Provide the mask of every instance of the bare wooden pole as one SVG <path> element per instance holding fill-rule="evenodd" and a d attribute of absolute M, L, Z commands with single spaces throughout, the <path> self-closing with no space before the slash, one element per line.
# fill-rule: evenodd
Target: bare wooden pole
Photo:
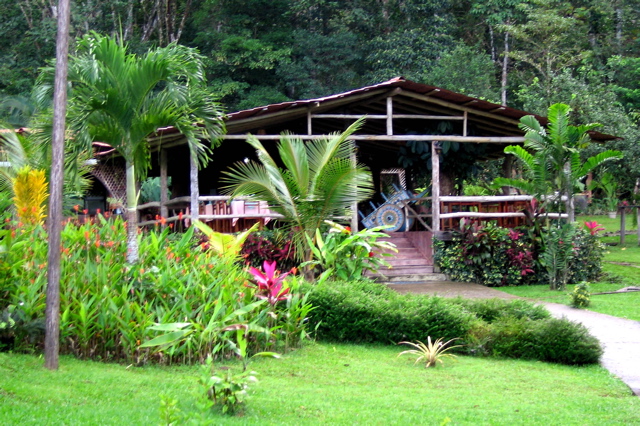
<path fill-rule="evenodd" d="M 438 233 L 440 230 L 440 173 L 439 154 L 440 150 L 437 142 L 433 141 L 431 145 L 432 175 L 432 228 L 434 233 Z"/>
<path fill-rule="evenodd" d="M 64 145 L 67 92 L 68 52 L 70 11 L 69 0 L 59 0 L 58 7 L 58 24 L 56 44 L 56 61 L 53 104 L 54 108 L 52 138 L 52 167 L 50 177 L 50 191 L 48 225 L 49 236 L 48 247 L 48 261 L 45 318 L 45 368 L 52 370 L 57 370 L 59 365 L 60 304 L 61 246 L 62 208 L 64 161 Z"/>
<path fill-rule="evenodd" d="M 168 191 L 167 163 L 167 156 L 166 149 L 160 148 L 160 192 L 161 190 L 160 199 L 160 215 L 164 218 L 168 217 L 167 199 Z"/>
<path fill-rule="evenodd" d="M 358 204 L 355 200 L 351 205 L 351 229 L 353 233 L 358 232 Z M 352 163 L 352 167 L 355 168 L 357 167 L 357 163 L 356 146 L 354 142 L 350 142 L 352 147 L 350 157 Z"/>
<path fill-rule="evenodd" d="M 199 220 L 199 190 L 198 171 L 198 167 L 196 154 L 194 149 L 190 154 L 190 207 L 191 211 L 190 214 L 192 221 Z"/>

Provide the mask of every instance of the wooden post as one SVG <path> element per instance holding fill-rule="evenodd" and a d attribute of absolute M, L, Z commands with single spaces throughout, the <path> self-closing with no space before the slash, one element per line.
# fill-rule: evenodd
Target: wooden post
<path fill-rule="evenodd" d="M 168 189 L 167 166 L 167 156 L 166 149 L 160 148 L 160 189 L 161 193 L 160 198 L 160 213 L 161 217 L 166 218 L 168 217 L 167 198 Z"/>
<path fill-rule="evenodd" d="M 311 111 L 309 108 L 307 111 L 307 135 L 312 135 L 312 118 Z"/>
<path fill-rule="evenodd" d="M 463 135 L 464 137 L 468 136 L 468 113 L 469 112 L 465 111 L 463 113 Z"/>
<path fill-rule="evenodd" d="M 431 146 L 432 174 L 432 229 L 435 235 L 440 231 L 440 180 L 439 159 L 440 147 L 438 142 L 432 142 Z"/>
<path fill-rule="evenodd" d="M 190 151 L 190 210 L 191 222 L 198 220 L 199 216 L 199 192 L 198 171 L 198 167 L 196 155 L 195 150 Z"/>
<path fill-rule="evenodd" d="M 623 207 L 621 208 L 620 209 L 621 213 L 620 217 L 621 222 L 620 229 L 620 245 L 624 247 L 626 235 L 626 215 L 625 208 Z"/>
<path fill-rule="evenodd" d="M 387 113 L 386 122 L 386 131 L 389 136 L 393 135 L 393 98 L 391 97 L 387 97 L 386 104 Z"/>
<path fill-rule="evenodd" d="M 351 227 L 352 233 L 358 232 L 358 204 L 354 201 L 351 206 L 352 213 L 351 218 Z M 352 148 L 350 156 L 354 169 L 357 165 L 356 147 L 355 142 L 351 141 Z"/>

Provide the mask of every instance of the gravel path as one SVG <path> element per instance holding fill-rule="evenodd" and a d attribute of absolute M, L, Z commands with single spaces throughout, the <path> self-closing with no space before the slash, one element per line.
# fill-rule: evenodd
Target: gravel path
<path fill-rule="evenodd" d="M 601 365 L 618 377 L 630 387 L 634 394 L 640 396 L 640 322 L 628 320 L 554 303 L 543 303 L 553 316 L 559 318 L 564 317 L 572 321 L 582 323 L 601 343 L 604 349 L 604 353 L 601 360 Z M 401 293 L 420 293 L 438 295 L 444 297 L 487 298 L 517 299 L 521 298 L 487 287 L 471 283 L 445 282 L 428 282 L 416 284 L 403 284 L 389 285 L 389 287 Z"/>

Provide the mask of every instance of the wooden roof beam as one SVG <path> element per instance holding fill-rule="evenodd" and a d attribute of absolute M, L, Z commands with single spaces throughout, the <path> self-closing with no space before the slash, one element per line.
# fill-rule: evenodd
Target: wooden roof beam
<path fill-rule="evenodd" d="M 517 125 L 520 121 L 483 111 L 478 110 L 461 105 L 428 96 L 428 94 L 433 92 L 429 92 L 425 95 L 403 90 L 400 95 L 420 100 L 460 111 L 467 111 L 471 115 L 476 115 L 490 118 Z"/>

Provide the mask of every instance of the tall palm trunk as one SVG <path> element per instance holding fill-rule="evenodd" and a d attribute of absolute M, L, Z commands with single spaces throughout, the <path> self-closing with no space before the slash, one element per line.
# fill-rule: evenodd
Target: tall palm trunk
<path fill-rule="evenodd" d="M 136 192 L 135 167 L 133 161 L 126 159 L 126 181 L 127 215 L 127 262 L 132 264 L 137 262 L 139 257 L 139 251 L 137 238 L 138 224 L 137 199 Z"/>

